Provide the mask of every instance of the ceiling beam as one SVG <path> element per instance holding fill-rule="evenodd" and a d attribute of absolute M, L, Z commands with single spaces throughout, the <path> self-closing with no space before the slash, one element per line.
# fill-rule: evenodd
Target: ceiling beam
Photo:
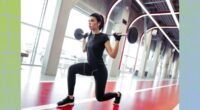
<path fill-rule="evenodd" d="M 166 2 L 170 11 L 175 22 L 179 30 L 179 23 L 174 11 L 173 7 L 172 6 L 172 2 L 171 4 L 170 0 L 166 0 Z"/>
<path fill-rule="evenodd" d="M 133 24 L 139 20 L 141 18 L 148 16 L 147 14 L 142 14 L 144 15 L 141 15 L 134 19 L 131 23 L 129 27 L 129 28 L 133 26 Z M 150 15 L 154 16 L 158 16 L 171 15 L 171 13 L 151 13 Z M 175 12 L 175 14 L 179 14 L 179 12 Z"/>
<path fill-rule="evenodd" d="M 146 14 L 147 12 L 147 14 L 154 23 L 156 25 L 166 38 L 176 50 L 179 54 L 179 50 L 169 37 L 165 32 L 160 26 L 157 22 L 148 11 L 141 2 L 140 0 L 136 0 L 137 2 L 145 12 Z"/>

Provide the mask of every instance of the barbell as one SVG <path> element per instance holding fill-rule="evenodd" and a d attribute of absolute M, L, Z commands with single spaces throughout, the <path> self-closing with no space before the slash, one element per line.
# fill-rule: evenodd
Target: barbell
<path fill-rule="evenodd" d="M 137 41 L 138 37 L 138 32 L 136 27 L 132 27 L 128 29 L 128 33 L 126 34 L 117 34 L 123 36 L 127 36 L 129 44 L 130 43 L 135 43 Z M 83 38 L 85 34 L 84 33 L 82 29 L 78 28 L 77 28 L 74 33 L 75 39 L 79 40 Z M 113 34 L 106 34 L 109 36 L 113 36 Z"/>

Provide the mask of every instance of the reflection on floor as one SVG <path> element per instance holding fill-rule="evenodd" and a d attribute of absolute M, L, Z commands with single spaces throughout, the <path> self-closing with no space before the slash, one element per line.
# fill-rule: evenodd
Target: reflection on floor
<path fill-rule="evenodd" d="M 123 96 L 121 102 L 119 106 L 113 104 L 113 100 L 102 102 L 98 102 L 95 98 L 95 88 L 94 90 L 95 85 L 93 77 L 89 77 L 78 75 L 77 76 L 75 91 L 75 106 L 68 106 L 61 108 L 56 108 L 56 103 L 62 99 L 67 96 L 67 85 L 66 74 L 57 74 L 54 81 L 44 82 L 40 81 L 41 76 L 40 71 L 41 71 L 39 67 L 32 67 L 34 68 L 26 67 L 22 67 L 21 78 L 21 94 L 22 106 L 21 104 L 23 110 L 172 110 L 178 103 L 179 99 L 179 95 L 178 80 L 163 80 L 159 81 L 145 80 L 136 80 L 131 77 L 124 77 L 120 76 L 117 80 L 111 80 L 107 82 L 106 92 L 111 91 L 121 91 Z"/>

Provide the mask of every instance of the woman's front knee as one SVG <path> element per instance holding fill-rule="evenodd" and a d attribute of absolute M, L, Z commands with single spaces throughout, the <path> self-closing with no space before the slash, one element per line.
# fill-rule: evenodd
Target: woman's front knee
<path fill-rule="evenodd" d="M 77 70 L 75 68 L 77 67 L 75 65 L 71 65 L 68 70 L 70 72 L 75 71 L 73 70 Z"/>
<path fill-rule="evenodd" d="M 103 96 L 99 95 L 96 95 L 96 97 L 97 101 L 101 102 L 104 101 Z"/>

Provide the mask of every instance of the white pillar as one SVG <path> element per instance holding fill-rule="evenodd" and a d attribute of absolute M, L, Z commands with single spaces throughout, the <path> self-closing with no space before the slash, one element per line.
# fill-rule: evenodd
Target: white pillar
<path fill-rule="evenodd" d="M 60 56 L 62 49 L 63 42 L 64 40 L 65 32 L 67 25 L 70 11 L 73 6 L 78 0 L 58 0 L 54 16 L 54 19 L 52 25 L 51 31 L 49 37 L 47 46 L 45 54 L 44 59 L 42 70 L 42 73 L 48 75 L 56 75 L 57 71 L 58 63 L 59 65 Z"/>
<path fill-rule="evenodd" d="M 150 30 L 149 33 L 148 31 L 144 37 L 144 49 L 143 47 L 144 50 L 143 51 L 142 58 L 140 66 L 139 75 L 140 78 L 144 78 L 144 75 L 147 62 L 149 54 L 151 42 L 152 37 L 151 32 Z"/>
<path fill-rule="evenodd" d="M 158 65 L 159 56 L 161 49 L 162 42 L 163 41 L 159 40 L 157 42 L 155 51 L 152 64 L 150 65 L 152 65 L 150 71 L 151 74 L 152 72 L 152 77 L 155 78 L 156 73 L 156 69 Z"/>
<path fill-rule="evenodd" d="M 173 60 L 174 52 L 172 52 L 169 60 L 169 65 L 167 71 L 167 76 L 170 76 L 171 75 L 171 71 L 173 67 Z"/>
<path fill-rule="evenodd" d="M 109 64 L 111 64 L 110 75 L 111 77 L 115 77 L 119 76 L 120 71 L 119 70 L 120 59 L 122 54 L 122 48 L 123 50 L 122 46 L 123 48 L 123 43 L 125 39 L 125 37 L 122 37 L 120 41 L 118 50 L 117 57 L 114 59 L 110 59 L 111 63 Z M 128 7 L 124 7 L 122 13 L 122 17 L 120 21 L 121 21 L 119 25 L 119 27 L 117 27 L 118 25 L 115 26 L 115 29 L 119 31 L 118 32 L 126 33 L 127 25 L 125 25 L 122 23 L 122 19 L 126 19 L 124 20 L 128 21 L 129 15 L 129 11 Z"/>
<path fill-rule="evenodd" d="M 171 47 L 170 49 L 168 45 L 166 48 L 167 48 L 166 53 L 165 51 L 164 59 L 162 67 L 161 76 L 162 79 L 167 78 L 167 70 L 168 68 L 171 55 Z"/>
<path fill-rule="evenodd" d="M 178 73 L 179 67 L 179 58 L 177 58 L 175 62 L 174 71 L 173 78 L 176 79 L 178 78 L 179 71 Z"/>

